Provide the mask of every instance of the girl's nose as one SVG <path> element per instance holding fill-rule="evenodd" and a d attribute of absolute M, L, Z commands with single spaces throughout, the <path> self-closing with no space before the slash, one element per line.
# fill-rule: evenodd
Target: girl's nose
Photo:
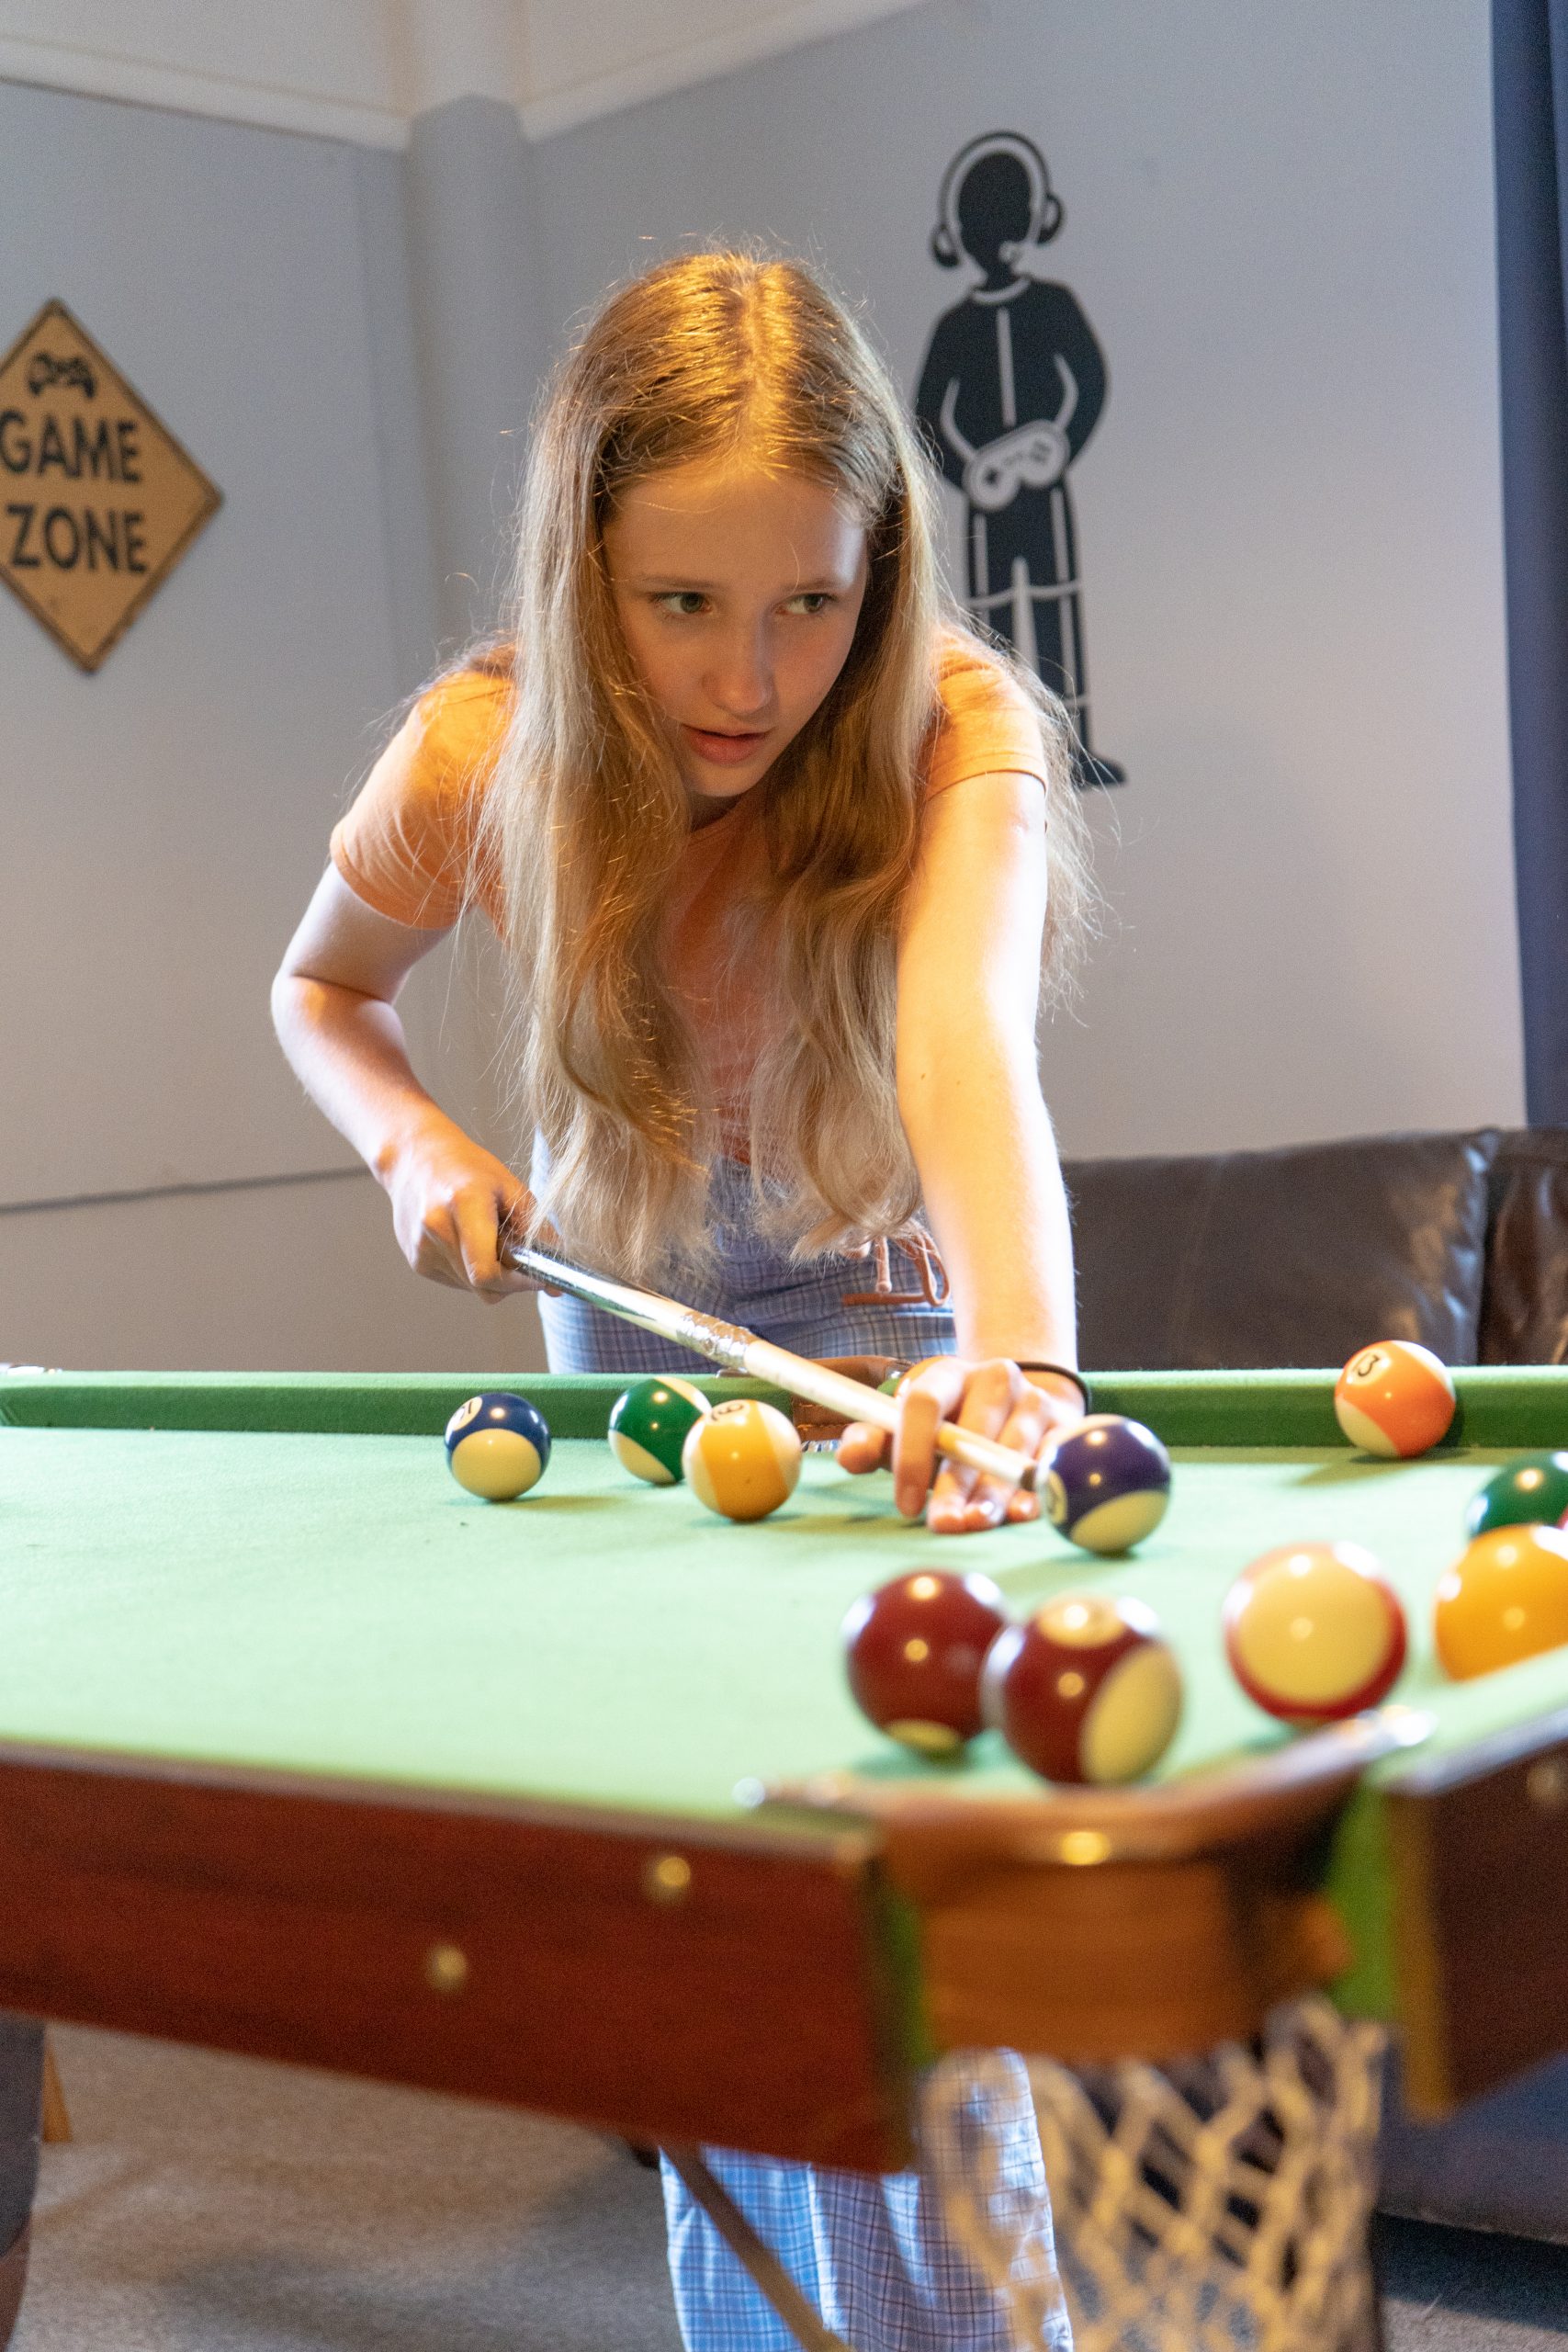
<path fill-rule="evenodd" d="M 708 691 L 721 709 L 737 723 L 761 718 L 770 709 L 774 695 L 772 671 L 761 632 L 738 631 L 717 650 L 706 682 Z"/>

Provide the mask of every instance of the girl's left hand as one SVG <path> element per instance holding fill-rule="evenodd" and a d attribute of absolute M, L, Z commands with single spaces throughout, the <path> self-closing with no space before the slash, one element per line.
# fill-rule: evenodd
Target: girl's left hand
<path fill-rule="evenodd" d="M 1039 1516 L 1037 1496 L 1003 1486 L 938 1454 L 933 1442 L 939 1422 L 945 1419 L 990 1437 L 1038 1461 L 1062 1430 L 1083 1418 L 1082 1398 L 1069 1382 L 1037 1386 L 1006 1358 L 974 1363 L 954 1356 L 929 1361 L 900 1392 L 901 1425 L 891 1442 L 896 1505 L 907 1519 L 924 1515 L 933 1532 L 979 1532 Z M 890 1441 L 885 1432 L 866 1423 L 850 1423 L 839 1442 L 838 1458 L 844 1469 L 859 1474 L 884 1466 Z"/>

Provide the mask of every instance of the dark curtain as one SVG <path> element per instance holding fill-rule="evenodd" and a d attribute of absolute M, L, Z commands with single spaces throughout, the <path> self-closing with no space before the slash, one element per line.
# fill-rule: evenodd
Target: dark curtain
<path fill-rule="evenodd" d="M 1568 0 L 1493 0 L 1494 108 L 1496 165 L 1503 483 L 1517 903 L 1520 930 L 1528 1111 L 1532 1124 L 1568 1124 Z"/>

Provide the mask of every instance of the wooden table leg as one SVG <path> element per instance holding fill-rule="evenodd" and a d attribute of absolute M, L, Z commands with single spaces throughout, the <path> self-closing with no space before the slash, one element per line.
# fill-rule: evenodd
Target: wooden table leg
<path fill-rule="evenodd" d="M 796 2285 L 760 2237 L 694 2146 L 666 2144 L 664 2152 L 678 2175 L 805 2352 L 853 2352 L 842 2340 L 826 2328 Z"/>
<path fill-rule="evenodd" d="M 73 2136 L 68 2109 L 59 2075 L 52 2044 L 46 2031 L 44 2042 L 41 2103 L 41 2137 L 46 2145 L 66 2144 L 72 2142 Z"/>

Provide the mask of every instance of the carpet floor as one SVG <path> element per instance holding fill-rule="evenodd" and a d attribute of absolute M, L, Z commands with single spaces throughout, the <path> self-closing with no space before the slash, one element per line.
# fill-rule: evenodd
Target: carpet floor
<path fill-rule="evenodd" d="M 615 2143 L 527 2114 L 104 2033 L 56 2028 L 52 2035 L 74 2138 L 44 2153 L 29 2278 L 13 2352 L 681 2352 L 663 2256 L 660 2182 Z"/>
<path fill-rule="evenodd" d="M 1380 2274 L 1384 2285 L 1388 2352 L 1562 2352 L 1568 2344 L 1568 2247 L 1384 2217 L 1377 2223 L 1376 2245 Z"/>
<path fill-rule="evenodd" d="M 681 2352 L 664 2267 L 660 2185 L 615 2143 L 533 2116 L 103 2033 L 57 2028 L 53 2039 L 74 2131 L 73 2143 L 46 2150 L 35 2216 L 32 2270 L 13 2352 Z M 1378 2233 L 1391 2352 L 1563 2352 L 1568 2344 L 1568 2249 L 1386 2221 Z"/>

